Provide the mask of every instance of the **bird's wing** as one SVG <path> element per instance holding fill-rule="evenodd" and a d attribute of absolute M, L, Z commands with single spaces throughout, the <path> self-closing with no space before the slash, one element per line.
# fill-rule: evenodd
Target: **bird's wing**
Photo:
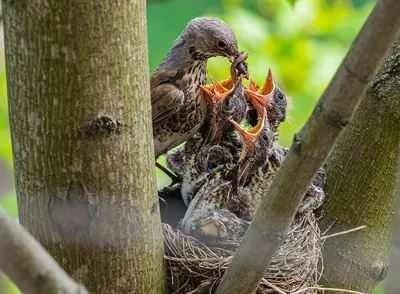
<path fill-rule="evenodd" d="M 150 78 L 150 84 L 151 94 L 152 92 L 151 98 L 152 104 L 156 102 L 161 97 L 154 95 L 153 94 L 153 89 L 154 89 L 163 84 L 173 84 L 170 79 L 174 79 L 177 75 L 177 71 L 173 71 L 164 69 L 161 67 L 157 67 L 153 73 Z"/>
<path fill-rule="evenodd" d="M 183 103 L 184 99 L 184 93 L 179 89 L 172 84 L 168 83 L 159 85 L 151 90 L 152 106 L 152 117 L 153 129 L 157 128 L 167 121 L 179 108 L 179 106 Z"/>

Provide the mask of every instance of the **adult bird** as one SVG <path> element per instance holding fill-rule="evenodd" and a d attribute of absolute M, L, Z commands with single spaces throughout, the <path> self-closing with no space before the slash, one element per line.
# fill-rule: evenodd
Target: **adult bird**
<path fill-rule="evenodd" d="M 152 111 L 153 137 L 156 157 L 179 145 L 189 139 L 197 132 L 204 121 L 207 109 L 206 102 L 201 94 L 201 86 L 207 84 L 207 60 L 212 57 L 219 56 L 227 57 L 233 63 L 236 57 L 240 55 L 235 34 L 227 24 L 218 18 L 200 17 L 190 21 L 180 36 L 176 39 L 167 55 L 151 76 L 150 81 Z"/>

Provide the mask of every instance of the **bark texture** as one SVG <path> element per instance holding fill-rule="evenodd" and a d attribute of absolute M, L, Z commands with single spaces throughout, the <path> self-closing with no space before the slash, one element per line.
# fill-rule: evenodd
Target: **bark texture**
<path fill-rule="evenodd" d="M 70 275 L 87 286 L 91 293 L 165 293 L 165 268 L 163 258 L 163 241 L 156 190 L 149 87 L 145 0 L 118 1 L 108 0 L 73 1 L 43 0 L 3 1 L 5 33 L 7 81 L 17 195 L 20 221 Z"/>
<path fill-rule="evenodd" d="M 295 136 L 293 144 L 260 204 L 254 216 L 241 244 L 233 258 L 218 287 L 216 293 L 221 294 L 229 293 L 233 294 L 254 293 L 272 258 L 287 234 L 298 207 L 318 168 L 323 164 L 339 135 L 347 124 L 351 121 L 359 103 L 369 84 L 372 80 L 384 57 L 397 35 L 400 25 L 400 2 L 396 0 L 379 0 L 374 8 L 328 87 L 318 102 L 306 125 Z"/>
<path fill-rule="evenodd" d="M 390 249 L 394 207 L 394 195 L 396 187 L 396 167 L 399 155 L 400 131 L 400 39 L 398 39 L 388 54 L 373 83 L 363 99 L 353 121 L 345 130 L 328 159 L 326 167 L 327 177 L 326 191 L 327 195 L 326 202 L 323 207 L 324 215 L 320 223 L 322 230 L 326 229 L 334 223 L 328 234 L 353 228 L 362 225 L 367 225 L 367 229 L 337 237 L 327 239 L 324 246 L 324 285 L 332 286 L 369 293 L 386 274 Z"/>
<path fill-rule="evenodd" d="M 389 271 L 387 280 L 386 285 L 386 294 L 397 294 L 399 290 L 399 284 L 398 279 L 400 272 L 400 155 L 400 143 L 398 147 L 397 170 L 397 174 L 396 178 L 397 180 L 397 184 L 395 200 L 396 204 L 395 205 L 395 220 L 393 234 L 393 239 L 391 252 L 389 266 Z"/>

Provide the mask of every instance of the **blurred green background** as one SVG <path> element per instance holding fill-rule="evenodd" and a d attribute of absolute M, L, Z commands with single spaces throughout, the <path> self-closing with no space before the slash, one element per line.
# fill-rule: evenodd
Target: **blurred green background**
<path fill-rule="evenodd" d="M 249 52 L 248 62 L 251 74 L 258 84 L 262 83 L 270 66 L 276 81 L 291 100 L 291 107 L 288 120 L 281 125 L 279 139 L 284 146 L 289 146 L 294 133 L 300 129 L 310 114 L 316 102 L 329 82 L 357 33 L 366 19 L 375 1 L 370 0 L 219 0 L 154 0 L 147 3 L 150 72 L 152 72 L 167 53 L 172 43 L 177 37 L 190 19 L 199 16 L 216 16 L 226 21 L 234 30 L 238 38 L 240 49 Z M 7 107 L 6 80 L 4 58 L 4 47 L 1 41 L 0 52 L 0 203 L 11 216 L 17 217 L 17 207 L 13 182 L 12 157 Z M 215 58 L 209 62 L 209 74 L 218 79 L 223 79 L 229 77 L 229 65 L 227 59 Z M 168 184 L 168 179 L 158 173 L 158 187 Z M 7 289 L 0 293 L 18 293 L 14 286 Z M 1 27 L 0 34 L 2 40 L 3 32 Z M 376 293 L 383 293 L 380 288 Z"/>

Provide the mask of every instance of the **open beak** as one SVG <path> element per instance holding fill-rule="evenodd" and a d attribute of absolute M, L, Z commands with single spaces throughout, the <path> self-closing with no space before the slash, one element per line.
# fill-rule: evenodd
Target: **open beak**
<path fill-rule="evenodd" d="M 253 128 L 247 131 L 242 128 L 239 124 L 232 120 L 229 121 L 234 125 L 238 132 L 242 140 L 243 144 L 243 149 L 242 158 L 243 160 L 238 171 L 238 181 L 239 185 L 243 185 L 247 179 L 248 176 L 251 170 L 252 165 L 246 154 L 255 148 L 255 143 L 261 132 L 264 127 L 265 119 L 265 114 L 264 112 L 257 125 Z"/>
<path fill-rule="evenodd" d="M 214 99 L 214 95 L 212 91 L 213 87 L 209 85 L 205 86 L 202 86 L 200 87 L 203 92 L 203 94 L 207 101 L 210 105 L 214 105 L 215 104 Z"/>
<path fill-rule="evenodd" d="M 253 77 L 249 76 L 249 81 L 248 88 L 250 91 L 257 92 L 259 88 L 252 78 Z"/>
<path fill-rule="evenodd" d="M 271 69 L 269 69 L 268 75 L 265 82 L 264 83 L 258 91 L 258 93 L 266 95 L 267 94 L 269 94 L 273 92 L 275 88 L 275 83 L 273 78 Z"/>
<path fill-rule="evenodd" d="M 240 88 L 241 91 L 242 87 L 242 78 L 243 77 L 239 76 L 235 84 L 233 80 L 234 79 L 228 79 L 221 82 L 216 81 L 214 78 L 211 78 L 213 82 L 214 88 L 213 97 L 214 95 L 215 100 L 221 103 L 231 94 L 236 91 Z M 229 86 L 231 88 L 227 88 L 223 85 Z"/>
<path fill-rule="evenodd" d="M 213 86 L 215 91 L 222 94 L 223 93 L 230 91 L 226 88 L 220 83 L 211 76 L 210 77 L 210 78 L 212 81 Z"/>
<path fill-rule="evenodd" d="M 252 105 L 260 105 L 265 108 L 269 110 L 272 106 L 271 102 L 272 100 L 272 93 L 271 93 L 268 95 L 262 95 L 249 89 L 244 89 L 244 91 L 249 100 L 254 104 Z"/>
<path fill-rule="evenodd" d="M 231 76 L 229 79 L 223 80 L 219 82 L 224 88 L 228 89 L 232 89 L 234 86 L 234 82 Z"/>
<path fill-rule="evenodd" d="M 264 112 L 259 121 L 255 127 L 247 131 L 241 127 L 238 123 L 233 120 L 229 120 L 234 126 L 238 132 L 243 142 L 244 146 L 246 146 L 245 150 L 246 149 L 253 147 L 255 140 L 259 135 L 264 126 L 265 117 Z"/>

